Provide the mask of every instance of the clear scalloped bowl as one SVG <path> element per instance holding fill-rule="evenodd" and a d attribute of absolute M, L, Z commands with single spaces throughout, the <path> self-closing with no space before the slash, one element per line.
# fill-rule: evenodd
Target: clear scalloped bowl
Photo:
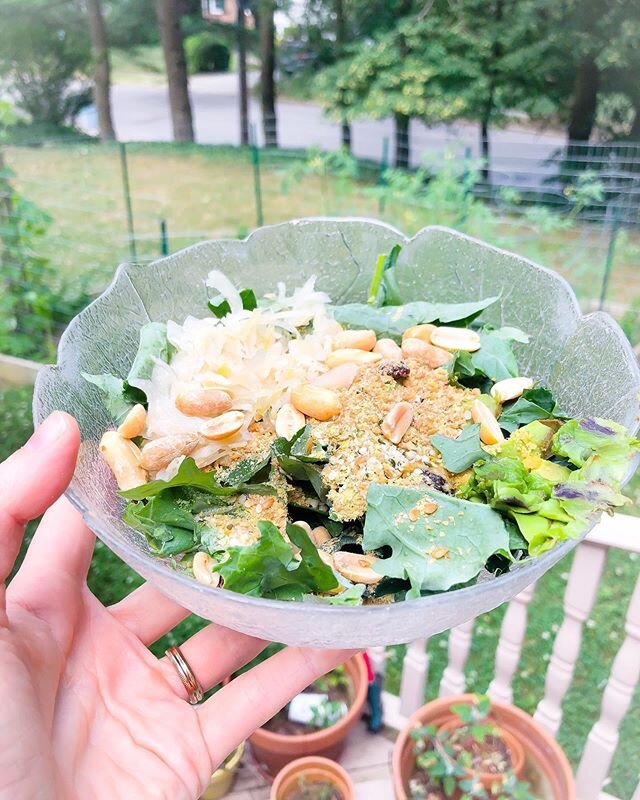
<path fill-rule="evenodd" d="M 254 636 L 293 645 L 355 648 L 406 642 L 454 627 L 511 599 L 566 555 L 578 543 L 571 540 L 499 577 L 479 581 L 478 585 L 390 605 L 343 607 L 256 598 L 203 586 L 151 554 L 144 538 L 121 521 L 123 504 L 110 471 L 99 455 L 97 446 L 103 431 L 114 424 L 102 403 L 98 389 L 81 379 L 81 372 L 127 374 L 137 348 L 139 330 L 148 320 L 183 320 L 186 315 L 207 315 L 205 279 L 211 269 L 223 270 L 238 286 L 250 286 L 260 295 L 273 289 L 278 280 L 295 287 L 314 274 L 335 303 L 364 299 L 377 255 L 400 242 L 403 246 L 398 265 L 399 282 L 407 298 L 458 303 L 500 294 L 500 301 L 483 315 L 491 323 L 519 326 L 533 337 L 531 346 L 518 346 L 521 371 L 549 385 L 562 407 L 575 416 L 594 415 L 614 419 L 634 432 L 637 425 L 640 376 L 631 348 L 617 324 L 603 312 L 581 316 L 575 295 L 564 279 L 533 262 L 442 227 L 426 228 L 410 240 L 390 226 L 363 219 L 305 219 L 259 229 L 245 240 L 207 241 L 145 266 L 121 265 L 110 288 L 71 322 L 60 343 L 58 363 L 39 372 L 33 406 L 36 424 L 57 408 L 76 416 L 82 432 L 80 457 L 68 495 L 93 531 L 133 569 L 171 598 L 198 615 Z"/>

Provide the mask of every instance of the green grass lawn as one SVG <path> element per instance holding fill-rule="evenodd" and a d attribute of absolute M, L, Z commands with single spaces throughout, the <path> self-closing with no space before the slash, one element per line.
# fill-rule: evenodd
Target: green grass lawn
<path fill-rule="evenodd" d="M 640 559 L 621 551 L 612 551 L 609 555 L 594 612 L 584 629 L 583 645 L 573 685 L 564 703 L 564 718 L 559 738 L 573 764 L 577 763 L 589 730 L 597 717 L 603 689 L 614 657 L 623 640 L 623 621 L 630 594 L 640 572 Z M 532 713 L 543 692 L 544 678 L 555 634 L 562 621 L 561 601 L 570 567 L 570 559 L 566 559 L 541 580 L 529 609 L 529 622 L 522 660 L 514 683 L 516 704 Z M 629 800 L 639 779 L 640 747 L 640 689 L 623 725 L 608 791 L 623 800 Z M 89 584 L 93 592 L 105 603 L 117 602 L 141 583 L 141 579 L 101 543 L 97 542 L 89 576 Z M 466 672 L 469 690 L 484 691 L 492 675 L 496 645 L 505 608 L 501 608 L 477 618 L 472 648 Z M 0 392 L 0 461 L 23 443 L 31 432 L 31 388 L 20 388 Z M 447 633 L 433 637 L 428 644 L 430 659 L 429 679 L 425 699 L 435 698 L 447 657 Z M 151 648 L 160 655 L 170 643 L 180 643 L 204 624 L 198 617 L 190 617 Z M 398 692 L 404 647 L 390 647 L 385 686 L 394 693 Z M 640 472 L 629 487 L 629 495 L 637 498 L 640 493 Z M 638 505 L 628 509 L 633 513 L 639 513 Z"/>
<path fill-rule="evenodd" d="M 170 251 L 207 238 L 244 236 L 257 225 L 251 152 L 237 148 L 168 144 L 140 144 L 127 147 L 137 256 L 144 260 L 160 254 L 160 220 L 167 221 Z M 117 264 L 130 256 L 118 146 L 83 144 L 6 149 L 6 159 L 17 175 L 17 185 L 26 196 L 48 211 L 54 221 L 40 249 L 64 276 L 89 275 L 93 290 L 104 288 Z M 382 213 L 368 181 L 335 180 L 332 176 L 305 175 L 298 181 L 287 180 L 293 166 L 300 163 L 299 154 L 280 152 L 262 155 L 261 184 L 265 224 L 310 215 L 359 215 L 380 218 L 411 234 L 428 224 L 457 224 L 458 211 L 442 207 L 428 209 L 389 202 Z M 521 217 L 503 216 L 488 222 L 481 217 L 469 220 L 463 227 L 466 232 L 530 257 L 561 272 L 568 278 L 583 301 L 599 295 L 608 238 L 606 229 L 585 225 L 566 230 L 544 230 Z M 624 232 L 617 247 L 609 297 L 625 305 L 640 291 L 637 274 L 640 234 Z"/>
<path fill-rule="evenodd" d="M 112 80 L 113 84 L 124 83 L 156 85 L 166 84 L 166 73 L 162 50 L 160 45 L 141 45 L 124 50 L 115 47 L 110 50 L 112 73 Z"/>

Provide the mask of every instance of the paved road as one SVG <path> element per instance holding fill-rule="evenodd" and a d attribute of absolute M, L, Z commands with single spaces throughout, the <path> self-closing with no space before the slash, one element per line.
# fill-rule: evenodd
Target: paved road
<path fill-rule="evenodd" d="M 114 86 L 112 99 L 116 130 L 119 138 L 128 141 L 171 141 L 172 135 L 166 86 L 120 84 Z M 236 74 L 194 76 L 190 83 L 197 141 L 201 143 L 235 144 L 239 142 L 239 118 Z M 532 172 L 540 173 L 544 161 L 563 143 L 563 138 L 556 133 L 537 133 L 515 125 L 492 133 L 492 159 L 494 168 L 512 174 L 509 183 L 524 184 L 529 180 Z M 338 148 L 340 141 L 339 126 L 325 119 L 321 108 L 317 104 L 283 100 L 278 102 L 278 125 L 280 146 L 298 148 L 317 145 L 325 149 Z M 440 151 L 448 143 L 463 150 L 468 146 L 475 157 L 478 152 L 478 126 L 467 124 L 428 127 L 413 120 L 411 128 L 412 163 L 418 166 L 429 151 Z M 362 120 L 353 124 L 353 152 L 357 157 L 381 160 L 385 136 L 393 142 L 393 127 L 390 120 Z M 250 116 L 261 138 L 259 104 L 252 98 L 250 104 Z M 95 127 L 95 114 L 88 110 L 80 120 L 89 131 Z"/>

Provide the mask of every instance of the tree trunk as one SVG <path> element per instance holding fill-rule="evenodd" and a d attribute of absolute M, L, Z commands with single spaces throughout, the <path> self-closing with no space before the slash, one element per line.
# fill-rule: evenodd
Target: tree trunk
<path fill-rule="evenodd" d="M 347 27 L 343 0 L 335 0 L 336 36 L 336 55 L 339 60 L 344 54 L 344 49 L 347 39 Z M 351 151 L 351 143 L 352 141 L 351 128 L 349 123 L 344 116 L 341 125 L 341 138 L 343 148 L 349 152 Z"/>
<path fill-rule="evenodd" d="M 245 0 L 237 0 L 237 36 L 238 58 L 239 96 L 240 124 L 240 144 L 246 147 L 249 143 L 249 126 L 246 51 L 245 18 Z"/>
<path fill-rule="evenodd" d="M 629 136 L 632 141 L 640 141 L 640 106 L 637 107 L 634 119 Z"/>
<path fill-rule="evenodd" d="M 409 154 L 409 129 L 410 117 L 403 114 L 397 113 L 394 115 L 395 127 L 395 166 L 398 168 L 407 169 L 410 163 Z"/>
<path fill-rule="evenodd" d="M 491 183 L 490 164 L 490 146 L 488 129 L 489 131 L 489 117 L 486 116 L 481 119 L 480 134 L 480 150 L 482 162 L 481 174 L 483 182 L 488 185 Z"/>
<path fill-rule="evenodd" d="M 259 9 L 259 29 L 261 64 L 261 102 L 264 138 L 266 147 L 278 147 L 276 108 L 275 59 L 275 28 L 274 19 L 275 5 L 274 0 L 260 0 Z"/>
<path fill-rule="evenodd" d="M 584 57 L 579 65 L 575 83 L 573 104 L 572 104 L 567 132 L 568 141 L 589 142 L 596 116 L 598 91 L 600 80 L 600 72 L 593 56 L 589 55 Z"/>
<path fill-rule="evenodd" d="M 115 140 L 115 133 L 111 114 L 110 91 L 110 64 L 106 28 L 100 0 L 87 0 L 87 8 L 89 29 L 95 64 L 93 94 L 98 117 L 100 139 L 105 140 Z"/>
<path fill-rule="evenodd" d="M 175 141 L 194 141 L 194 136 L 191 105 L 189 95 L 187 71 L 182 33 L 175 0 L 156 0 L 156 7 L 163 50 L 168 83 L 170 108 Z"/>

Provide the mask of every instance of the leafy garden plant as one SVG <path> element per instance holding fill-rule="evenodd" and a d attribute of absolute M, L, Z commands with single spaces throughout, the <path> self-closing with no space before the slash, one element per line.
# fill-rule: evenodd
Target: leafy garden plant
<path fill-rule="evenodd" d="M 528 783 L 520 780 L 513 771 L 510 753 L 501 738 L 499 729 L 490 717 L 490 699 L 484 695 L 477 695 L 472 703 L 452 705 L 451 710 L 457 717 L 460 724 L 454 727 L 444 726 L 439 729 L 431 725 L 418 727 L 412 732 L 415 756 L 415 770 L 410 782 L 410 800 L 440 800 L 444 798 L 455 798 L 459 800 L 537 800 Z M 481 773 L 495 775 L 495 780 L 487 786 L 487 782 L 480 779 Z"/>

